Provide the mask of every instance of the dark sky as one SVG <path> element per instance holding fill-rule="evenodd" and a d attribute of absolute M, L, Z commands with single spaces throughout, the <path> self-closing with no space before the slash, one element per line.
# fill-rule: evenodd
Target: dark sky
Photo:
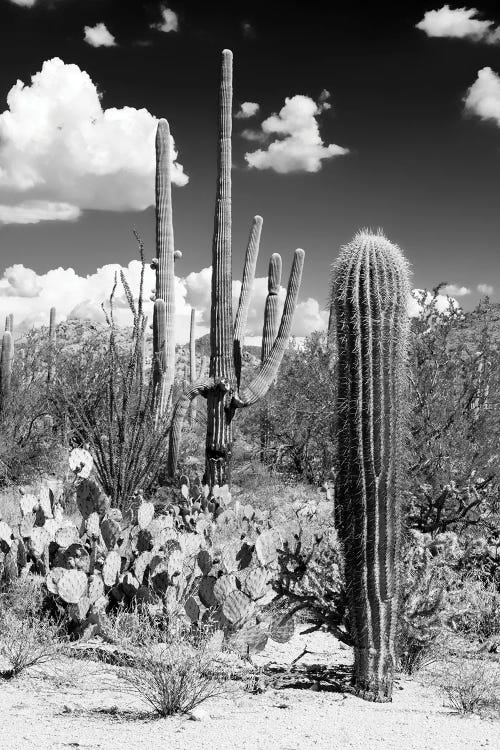
<path fill-rule="evenodd" d="M 285 267 L 295 246 L 307 250 L 302 298 L 311 294 L 323 303 L 327 294 L 329 266 L 343 244 L 362 226 L 383 227 L 387 235 L 405 250 L 414 268 L 414 286 L 432 286 L 441 280 L 473 288 L 479 283 L 497 285 L 500 271 L 500 128 L 463 114 L 463 97 L 482 67 L 489 66 L 500 74 L 500 47 L 456 39 L 432 39 L 414 27 L 426 10 L 440 7 L 441 3 L 308 2 L 295 7 L 282 2 L 168 2 L 179 18 L 179 33 L 162 34 L 149 28 L 158 18 L 159 2 L 134 0 L 41 0 L 31 10 L 0 0 L 0 111 L 6 109 L 6 95 L 18 77 L 27 83 L 45 60 L 57 56 L 86 70 L 103 94 L 103 107 L 145 107 L 154 115 L 168 117 L 179 151 L 179 158 L 191 180 L 185 188 L 174 188 L 174 222 L 177 245 L 185 253 L 178 271 L 182 275 L 209 265 L 215 185 L 217 86 L 220 51 L 227 46 L 234 51 L 235 107 L 245 100 L 260 103 L 262 118 L 280 110 L 286 97 L 304 93 L 317 101 L 322 89 L 330 90 L 332 109 L 318 117 L 323 141 L 349 148 L 348 155 L 325 161 L 319 173 L 280 174 L 246 168 L 243 155 L 250 145 L 238 135 L 246 124 L 235 121 L 233 197 L 234 205 L 234 276 L 239 277 L 244 244 L 253 214 L 265 217 L 259 271 L 262 276 L 271 252 L 283 252 Z M 86 211 L 78 222 L 54 222 L 0 227 L 0 268 L 19 262 L 42 273 L 58 265 L 73 266 L 78 273 L 89 273 L 107 262 L 127 263 L 136 254 L 131 230 L 135 225 L 144 236 L 153 256 L 153 209 L 142 212 Z M 83 42 L 83 26 L 104 22 L 117 39 L 118 47 L 96 49 Z M 496 2 L 480 2 L 482 15 L 500 24 L 500 11 Z M 243 34 L 242 23 L 251 24 L 252 33 Z"/>

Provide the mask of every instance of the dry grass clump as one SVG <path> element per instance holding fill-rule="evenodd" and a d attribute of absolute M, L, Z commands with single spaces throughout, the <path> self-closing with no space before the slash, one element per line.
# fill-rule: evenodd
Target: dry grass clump
<path fill-rule="evenodd" d="M 166 617 L 162 614 L 153 617 L 146 609 L 138 609 L 133 613 L 117 613 L 110 624 L 114 638 L 133 655 L 129 664 L 120 670 L 121 686 L 123 692 L 137 696 L 156 714 L 163 717 L 189 713 L 202 703 L 211 698 L 227 694 L 231 689 L 230 681 L 233 674 L 233 667 L 220 651 L 222 644 L 221 631 L 216 631 L 210 626 L 199 626 L 194 633 L 178 612 L 176 616 Z"/>
<path fill-rule="evenodd" d="M 42 612 L 42 595 L 40 581 L 35 577 L 20 579 L 5 592 L 0 595 L 0 679 L 12 679 L 31 667 L 44 663 L 54 658 L 58 653 L 62 644 L 60 626 Z"/>
<path fill-rule="evenodd" d="M 495 664 L 487 660 L 457 659 L 444 661 L 437 683 L 445 697 L 445 705 L 462 715 L 475 714 L 490 718 L 500 718 L 500 668 Z"/>

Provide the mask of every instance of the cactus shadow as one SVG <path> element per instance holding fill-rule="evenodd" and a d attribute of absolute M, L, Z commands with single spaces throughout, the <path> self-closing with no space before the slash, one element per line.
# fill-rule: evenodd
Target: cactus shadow
<path fill-rule="evenodd" d="M 348 692 L 352 676 L 352 666 L 344 665 L 327 666 L 323 664 L 309 664 L 305 665 L 296 665 L 289 667 L 270 665 L 264 670 L 269 682 L 269 686 L 278 689 L 286 689 L 309 690 L 319 692 L 342 693 Z"/>

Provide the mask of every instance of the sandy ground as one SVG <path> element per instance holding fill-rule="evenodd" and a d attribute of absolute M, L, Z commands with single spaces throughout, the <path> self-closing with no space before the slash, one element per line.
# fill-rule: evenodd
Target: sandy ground
<path fill-rule="evenodd" d="M 443 699 L 437 688 L 417 679 L 398 679 L 392 704 L 372 704 L 328 688 L 327 684 L 320 683 L 319 690 L 300 689 L 300 685 L 253 695 L 236 685 L 227 697 L 209 700 L 195 712 L 196 720 L 185 718 L 154 719 L 143 714 L 145 708 L 138 699 L 121 691 L 117 669 L 92 661 L 64 658 L 17 679 L 0 685 L 0 750 L 62 750 L 68 748 L 111 750 L 160 748 L 164 750 L 307 750 L 313 748 L 324 750 L 370 750 L 380 748 L 387 750 L 475 750 L 479 748 L 500 748 L 500 722 L 473 717 L 460 717 L 443 705 Z M 351 661 L 350 649 L 341 648 L 326 634 L 319 633 L 309 636 L 296 636 L 289 645 L 271 647 L 259 658 L 260 662 L 288 663 L 306 647 L 309 652 L 299 664 L 335 664 L 340 670 Z"/>

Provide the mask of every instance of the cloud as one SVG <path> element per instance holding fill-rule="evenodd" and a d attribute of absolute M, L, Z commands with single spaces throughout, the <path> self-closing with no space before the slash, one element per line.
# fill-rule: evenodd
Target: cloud
<path fill-rule="evenodd" d="M 454 38 L 467 39 L 477 42 L 482 41 L 491 44 L 500 43 L 500 28 L 494 26 L 493 21 L 476 19 L 479 12 L 476 8 L 464 8 L 451 9 L 449 5 L 445 5 L 439 9 L 426 12 L 422 20 L 415 27 L 425 32 L 427 36 L 441 38 Z"/>
<path fill-rule="evenodd" d="M 477 287 L 477 291 L 481 294 L 486 296 L 490 296 L 492 295 L 494 291 L 494 287 L 490 285 L 486 284 L 478 284 Z"/>
<path fill-rule="evenodd" d="M 494 120 L 500 128 L 500 76 L 493 71 L 490 67 L 485 67 L 478 71 L 477 79 L 468 90 L 467 94 L 464 100 L 465 106 L 465 110 L 480 117 L 482 120 Z"/>
<path fill-rule="evenodd" d="M 73 220 L 84 209 L 110 210 L 114 211 L 143 210 L 154 203 L 155 146 L 156 118 L 146 110 L 129 107 L 104 109 L 96 86 L 87 73 L 74 64 L 66 64 L 57 57 L 43 63 L 42 70 L 33 76 L 29 86 L 18 80 L 7 95 L 8 108 L 0 116 L 0 203 L 8 206 L 3 215 L 11 222 L 18 216 L 20 223 L 25 223 L 28 216 L 34 222 L 38 211 L 39 219 Z M 189 180 L 177 158 L 173 139 L 173 162 L 172 180 L 176 185 L 185 185 Z"/>
<path fill-rule="evenodd" d="M 285 104 L 278 114 L 273 114 L 261 123 L 261 131 L 244 131 L 244 137 L 250 140 L 270 140 L 266 148 L 244 154 L 249 166 L 258 169 L 270 169 L 283 174 L 294 172 L 317 172 L 321 169 L 323 160 L 348 153 L 348 149 L 333 144 L 325 145 L 320 135 L 317 116 L 331 105 L 326 101 L 329 95 L 325 90 L 318 103 L 308 96 L 298 95 L 285 99 Z"/>
<path fill-rule="evenodd" d="M 78 207 L 62 202 L 58 202 L 38 200 L 31 200 L 15 205 L 0 204 L 0 224 L 31 224 L 38 223 L 42 221 L 67 221 L 76 220 L 82 214 Z"/>
<path fill-rule="evenodd" d="M 442 290 L 442 294 L 444 295 L 456 297 L 464 296 L 470 294 L 471 290 L 469 288 L 462 286 L 461 287 L 455 284 L 449 284 L 444 286 Z"/>
<path fill-rule="evenodd" d="M 107 303 L 114 281 L 115 274 L 119 274 L 122 267 L 117 264 L 109 264 L 97 269 L 95 273 L 81 277 L 71 268 L 58 268 L 41 275 L 19 263 L 6 269 L 0 280 L 0 320 L 10 313 L 14 314 L 16 330 L 25 330 L 34 326 L 47 325 L 50 308 L 55 305 L 58 321 L 73 318 L 89 319 L 95 322 L 105 322 L 101 304 Z M 175 279 L 176 329 L 177 343 L 186 343 L 189 339 L 191 306 L 197 310 L 196 336 L 201 336 L 209 331 L 210 317 L 211 271 L 210 267 Z M 316 330 L 325 330 L 327 322 L 327 313 L 321 310 L 317 300 L 310 298 L 298 303 L 291 335 L 302 337 Z M 259 277 L 255 280 L 248 318 L 247 333 L 250 341 L 254 336 L 259 343 L 262 331 L 264 307 L 267 293 L 267 277 Z M 131 317 L 122 288 L 119 282 L 114 310 L 118 325 L 131 325 Z M 153 304 L 149 299 L 149 290 L 155 286 L 155 273 L 146 265 L 144 283 L 145 311 L 152 323 Z M 138 293 L 141 267 L 139 261 L 134 260 L 123 268 L 135 297 Z M 241 284 L 240 280 L 233 280 L 233 310 L 237 307 Z M 279 295 L 280 303 L 284 302 L 285 288 L 281 287 Z"/>
<path fill-rule="evenodd" d="M 179 27 L 178 20 L 178 15 L 172 10 L 163 5 L 160 10 L 162 19 L 160 23 L 151 24 L 151 28 L 154 28 L 158 30 L 166 33 L 173 32 L 177 32 Z"/>
<path fill-rule="evenodd" d="M 235 115 L 235 119 L 245 119 L 250 118 L 256 115 L 260 108 L 260 104 L 253 102 L 243 102 L 240 107 L 240 109 Z"/>
<path fill-rule="evenodd" d="M 101 22 L 96 24 L 94 27 L 86 26 L 84 28 L 84 41 L 95 48 L 103 46 L 107 47 L 116 46 L 115 37 L 110 33 L 105 24 Z"/>
<path fill-rule="evenodd" d="M 28 7 L 30 8 L 34 6 L 37 0 L 9 0 L 13 3 L 19 6 L 24 7 Z"/>

